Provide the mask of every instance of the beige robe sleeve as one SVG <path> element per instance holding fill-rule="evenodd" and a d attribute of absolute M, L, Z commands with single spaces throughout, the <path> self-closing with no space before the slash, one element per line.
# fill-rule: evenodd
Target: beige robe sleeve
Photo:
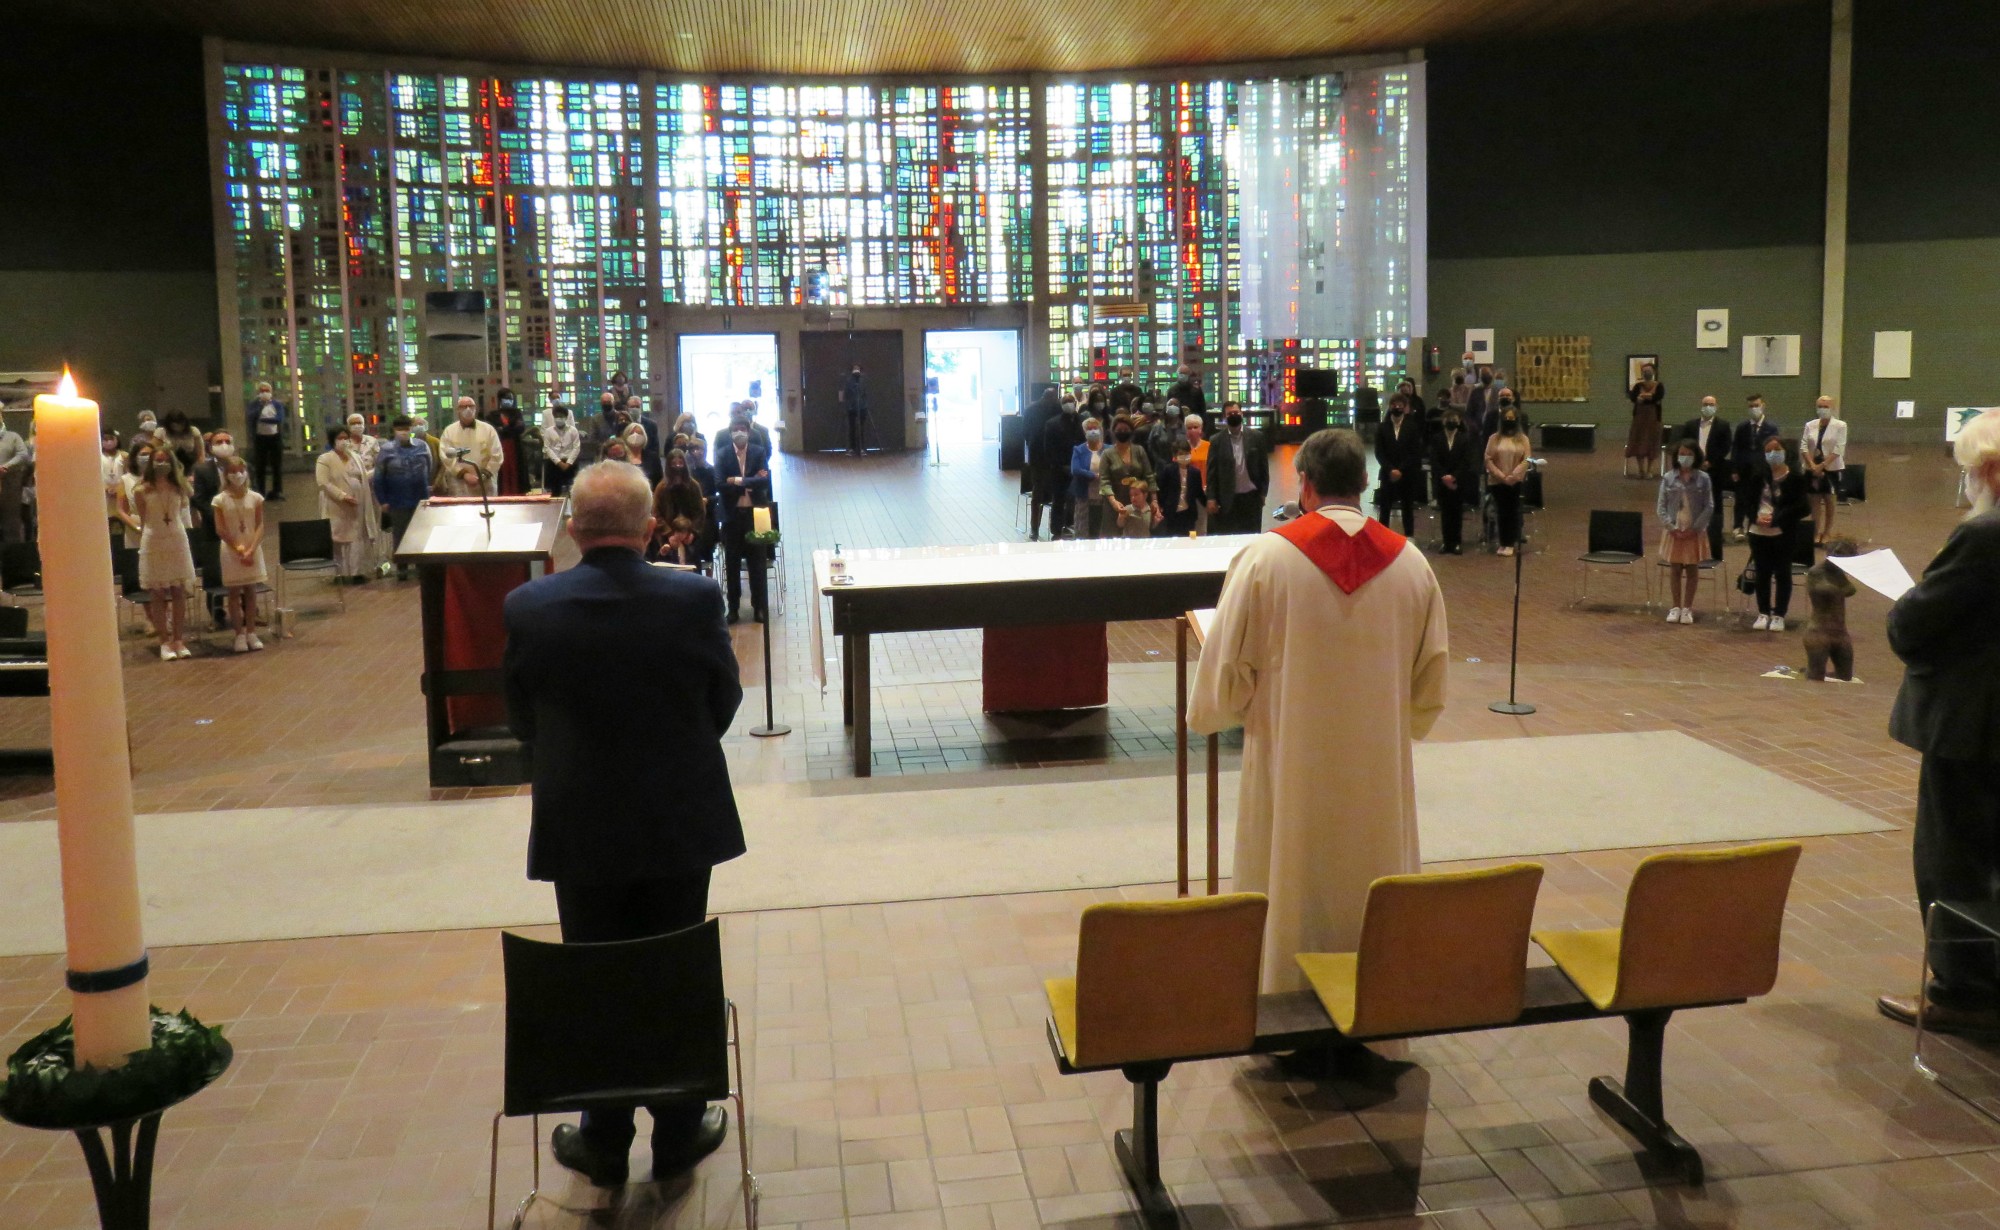
<path fill-rule="evenodd" d="M 1444 598 L 1436 579 L 1430 576 L 1425 624 L 1412 667 L 1411 682 L 1411 735 L 1417 739 L 1426 738 L 1445 708 L 1448 667 L 1448 631 Z"/>
<path fill-rule="evenodd" d="M 1203 735 L 1240 727 L 1255 695 L 1259 673 L 1264 664 L 1265 632 L 1269 616 L 1262 573 L 1254 548 L 1241 551 L 1228 569 L 1214 622 L 1202 649 L 1190 689 L 1187 720 L 1190 728 Z"/>

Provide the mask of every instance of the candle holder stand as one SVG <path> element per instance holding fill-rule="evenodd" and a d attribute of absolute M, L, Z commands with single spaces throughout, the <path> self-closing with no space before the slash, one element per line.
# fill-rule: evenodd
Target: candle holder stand
<path fill-rule="evenodd" d="M 211 1040 L 202 1070 L 176 1083 L 142 1078 L 131 1083 L 154 1086 L 143 1091 L 128 1088 L 115 1113 L 93 1115 L 88 1100 L 73 1107 L 74 1114 L 48 1113 L 45 1106 L 24 1113 L 12 1098 L 0 1097 L 0 1119 L 28 1129 L 70 1132 L 77 1138 L 91 1179 L 101 1230 L 149 1230 L 152 1180 L 160 1122 L 166 1111 L 199 1093 L 224 1074 L 233 1059 L 233 1047 L 216 1033 Z M 134 1064 L 161 1052 L 157 1027 L 153 1050 L 134 1054 Z M 155 1012 L 155 1027 L 166 1014 Z M 10 1082 L 24 1077 L 10 1074 Z"/>
<path fill-rule="evenodd" d="M 780 533 L 776 529 L 766 532 L 752 532 L 745 535 L 745 541 L 757 547 L 757 566 L 762 573 L 766 595 L 766 606 L 761 626 L 766 717 L 763 725 L 751 728 L 749 732 L 753 737 L 764 738 L 780 737 L 791 733 L 791 727 L 775 722 L 774 707 L 774 665 L 771 649 L 771 633 L 772 605 L 768 599 L 770 562 L 773 549 L 780 541 Z"/>

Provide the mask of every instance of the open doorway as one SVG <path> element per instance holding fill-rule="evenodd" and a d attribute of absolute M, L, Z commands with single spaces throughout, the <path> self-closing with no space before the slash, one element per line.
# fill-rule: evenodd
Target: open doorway
<path fill-rule="evenodd" d="M 925 369 L 927 396 L 932 438 L 941 444 L 975 444 L 999 439 L 999 416 L 1021 410 L 1019 330 L 998 330 L 937 330 L 925 332 Z"/>
<path fill-rule="evenodd" d="M 747 399 L 758 403 L 757 422 L 775 431 L 776 414 L 767 411 L 778 403 L 777 336 L 771 333 L 732 333 L 724 334 L 680 334 L 678 341 L 681 410 L 695 414 L 700 429 L 711 442 L 720 439 L 727 428 L 730 404 Z"/>

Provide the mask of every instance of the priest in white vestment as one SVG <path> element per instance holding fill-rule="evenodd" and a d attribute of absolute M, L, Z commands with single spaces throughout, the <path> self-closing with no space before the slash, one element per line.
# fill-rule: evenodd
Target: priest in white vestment
<path fill-rule="evenodd" d="M 1367 516 L 1359 505 L 1366 483 L 1367 449 L 1352 431 L 1331 428 L 1311 435 L 1296 456 L 1302 487 L 1299 517 L 1251 542 L 1231 564 L 1190 692 L 1188 725 L 1208 735 L 1241 725 L 1244 733 L 1233 887 L 1269 895 L 1261 987 L 1267 992 L 1306 988 L 1295 953 L 1356 951 L 1369 884 L 1378 877 L 1419 871 L 1421 865 L 1411 743 L 1427 734 L 1444 707 L 1448 632 L 1442 593 L 1427 561 L 1415 545 Z"/>

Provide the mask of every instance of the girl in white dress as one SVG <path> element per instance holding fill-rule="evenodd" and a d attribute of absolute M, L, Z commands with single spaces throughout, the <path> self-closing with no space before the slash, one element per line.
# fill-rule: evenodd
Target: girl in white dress
<path fill-rule="evenodd" d="M 331 449 L 320 456 L 316 464 L 316 481 L 320 496 L 320 512 L 330 523 L 338 574 L 345 584 L 360 583 L 365 577 L 368 546 L 372 538 L 363 515 L 365 494 L 368 485 L 348 432 L 344 428 L 334 434 Z"/>
<path fill-rule="evenodd" d="M 234 652 L 242 653 L 265 648 L 255 632 L 255 589 L 267 581 L 262 546 L 265 527 L 262 496 L 250 488 L 248 466 L 241 458 L 231 457 L 222 463 L 223 489 L 212 502 L 214 526 L 223 547 L 220 559 L 221 580 L 226 592 L 226 603 L 235 631 Z"/>
<path fill-rule="evenodd" d="M 197 581 L 185 522 L 191 501 L 191 489 L 174 453 L 164 449 L 153 452 L 142 481 L 133 490 L 133 507 L 141 526 L 139 549 L 139 581 L 149 592 L 149 613 L 160 638 L 160 655 L 164 661 L 194 656 L 185 642 L 186 596 Z"/>

